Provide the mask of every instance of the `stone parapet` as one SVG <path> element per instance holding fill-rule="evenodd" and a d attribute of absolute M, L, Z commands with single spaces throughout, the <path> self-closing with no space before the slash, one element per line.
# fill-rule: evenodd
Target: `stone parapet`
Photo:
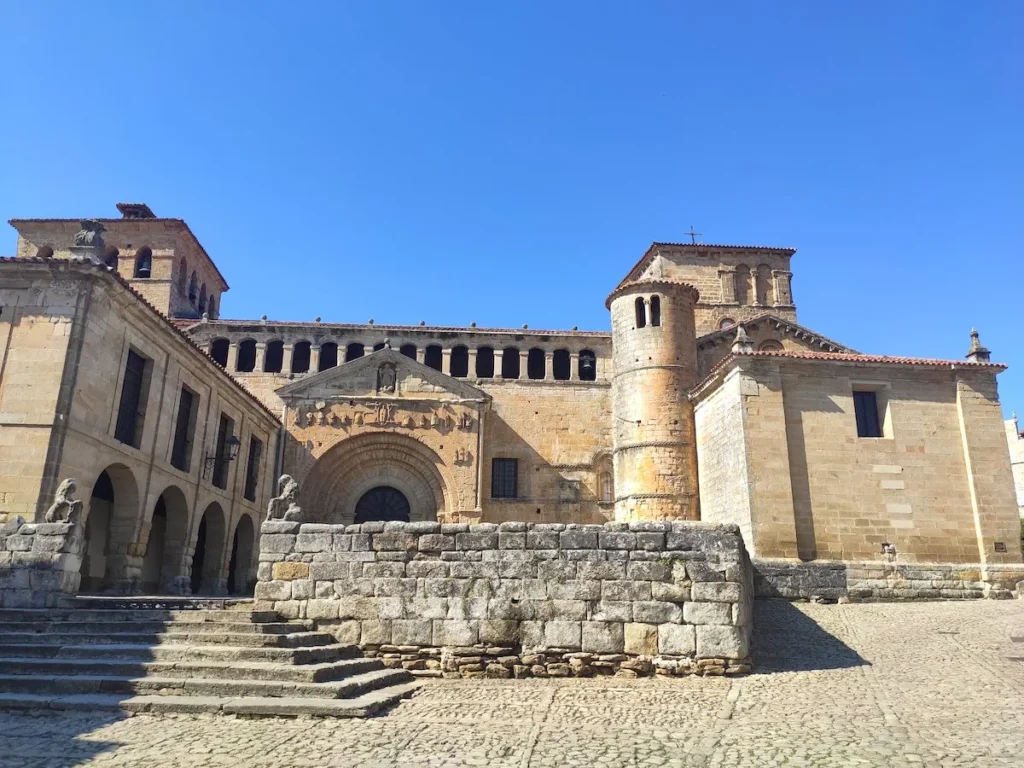
<path fill-rule="evenodd" d="M 54 523 L 26 523 L 22 517 L 14 517 L 0 528 L 0 608 L 42 608 L 55 607 L 61 603 L 62 598 L 77 593 L 80 581 L 79 573 L 84 545 L 84 527 L 79 523 L 58 522 Z"/>
<path fill-rule="evenodd" d="M 735 673 L 748 671 L 753 588 L 750 565 L 737 527 L 693 522 L 648 521 L 599 525 L 508 523 L 496 524 L 378 523 L 344 526 L 272 521 L 263 525 L 256 597 L 256 610 L 273 610 L 287 618 L 307 618 L 334 632 L 340 641 L 357 644 L 392 666 L 453 676 L 581 676 L 605 673 L 640 674 Z"/>

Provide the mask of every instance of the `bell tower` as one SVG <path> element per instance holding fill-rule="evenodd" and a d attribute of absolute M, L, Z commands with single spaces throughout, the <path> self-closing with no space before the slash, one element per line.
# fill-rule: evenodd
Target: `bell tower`
<path fill-rule="evenodd" d="M 649 277 L 621 284 L 605 302 L 611 313 L 614 372 L 612 381 L 613 457 L 615 484 L 615 520 L 620 521 L 684 519 L 699 520 L 699 504 L 694 414 L 686 393 L 697 383 L 695 307 L 700 295 L 692 285 L 675 279 Z"/>

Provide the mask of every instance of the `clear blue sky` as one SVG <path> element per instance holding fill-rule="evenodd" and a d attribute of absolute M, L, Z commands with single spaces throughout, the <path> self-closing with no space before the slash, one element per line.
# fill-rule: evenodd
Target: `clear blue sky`
<path fill-rule="evenodd" d="M 975 324 L 996 358 L 1013 366 L 1000 380 L 1004 409 L 1024 411 L 1020 260 L 1024 212 L 1024 4 L 1017 2 L 636 2 L 114 3 L 20 3 L 4 0 L 0 8 L 0 216 L 115 216 L 115 201 L 145 201 L 160 215 L 186 218 L 233 286 L 222 307 L 226 317 L 345 321 L 503 326 L 608 328 L 603 298 L 653 240 L 679 240 L 692 223 L 708 242 L 795 246 L 794 289 L 801 323 L 866 352 L 961 358 Z M 13 251 L 15 234 L 9 229 L 0 253 Z"/>

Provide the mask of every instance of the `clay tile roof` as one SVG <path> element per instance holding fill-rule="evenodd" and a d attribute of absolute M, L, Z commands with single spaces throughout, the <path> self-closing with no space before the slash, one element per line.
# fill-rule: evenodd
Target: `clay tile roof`
<path fill-rule="evenodd" d="M 682 280 L 660 277 L 651 277 L 620 283 L 608 296 L 605 303 L 606 308 L 610 308 L 611 302 L 621 294 L 634 288 L 643 286 L 658 287 L 666 287 L 670 289 L 687 289 L 692 295 L 693 303 L 699 301 L 699 291 L 691 284 Z"/>
<path fill-rule="evenodd" d="M 704 250 L 735 250 L 753 252 L 783 252 L 787 255 L 791 256 L 796 252 L 796 248 L 786 247 L 781 247 L 730 245 L 722 245 L 699 243 L 675 243 L 654 241 L 629 271 L 620 283 L 620 286 L 637 278 L 643 268 L 658 252 L 660 248 L 669 248 L 695 251 Z"/>
<path fill-rule="evenodd" d="M 350 330 L 443 333 L 471 334 L 476 333 L 495 333 L 515 335 L 554 336 L 576 336 L 610 338 L 612 333 L 605 331 L 570 330 L 565 329 L 555 330 L 550 329 L 442 326 L 417 325 L 337 323 L 301 321 L 286 321 L 242 319 L 221 319 L 205 321 L 181 318 L 178 322 L 184 323 L 183 327 L 192 328 L 234 325 L 277 327 L 302 327 L 321 328 L 327 330 Z"/>
<path fill-rule="evenodd" d="M 235 389 L 245 395 L 276 422 L 281 420 L 254 395 L 236 380 L 200 346 L 179 328 L 116 272 L 102 264 L 82 260 L 60 259 L 47 259 L 36 257 L 21 258 L 13 257 L 0 257 L 0 263 L 13 263 L 24 264 L 29 263 L 51 265 L 55 264 L 68 265 L 91 269 L 114 280 L 151 312 L 170 329 L 175 336 L 182 340 L 208 360 Z"/>

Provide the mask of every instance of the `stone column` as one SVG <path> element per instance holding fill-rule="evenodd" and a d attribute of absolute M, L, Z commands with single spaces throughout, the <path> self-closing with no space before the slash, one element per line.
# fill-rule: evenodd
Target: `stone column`
<path fill-rule="evenodd" d="M 294 347 L 294 343 L 288 343 L 283 345 L 283 354 L 281 374 L 284 375 L 290 375 L 292 370 Z"/>
<path fill-rule="evenodd" d="M 444 348 L 442 351 L 442 373 L 446 375 L 450 375 L 451 367 L 451 356 L 452 352 L 451 348 Z"/>
<path fill-rule="evenodd" d="M 502 379 L 502 373 L 503 349 L 494 349 L 494 379 Z"/>
<path fill-rule="evenodd" d="M 255 356 L 255 363 L 254 372 L 263 372 L 265 367 L 265 359 L 267 346 L 266 342 L 257 342 L 255 346 L 256 351 Z"/>
<path fill-rule="evenodd" d="M 237 369 L 239 346 L 238 342 L 231 342 L 229 346 L 226 369 L 231 372 L 235 372 Z"/>
<path fill-rule="evenodd" d="M 554 380 L 553 361 L 553 352 L 547 351 L 549 352 L 545 352 L 545 370 L 543 380 L 550 381 Z"/>
<path fill-rule="evenodd" d="M 792 298 L 791 279 L 792 273 L 784 270 L 772 270 L 772 276 L 774 284 L 774 305 L 786 307 L 792 306 L 793 302 Z"/>
<path fill-rule="evenodd" d="M 311 343 L 310 352 L 310 361 L 309 372 L 314 373 L 318 372 L 319 368 L 320 352 L 320 343 Z"/>
<path fill-rule="evenodd" d="M 721 283 L 722 299 L 722 304 L 736 304 L 736 284 L 737 272 L 735 267 L 724 267 L 719 270 L 719 274 Z"/>
<path fill-rule="evenodd" d="M 425 364 L 425 347 L 418 347 L 416 351 L 416 361 L 421 364 Z"/>
<path fill-rule="evenodd" d="M 520 350 L 519 354 L 520 358 L 519 379 L 528 378 L 528 350 Z"/>
<path fill-rule="evenodd" d="M 208 340 L 201 345 L 202 350 L 208 355 L 210 355 L 212 351 L 212 341 Z"/>
<path fill-rule="evenodd" d="M 579 352 L 570 352 L 570 372 L 569 381 L 579 381 Z"/>
<path fill-rule="evenodd" d="M 477 358 L 477 349 L 468 349 L 468 365 L 467 376 L 472 378 L 477 376 L 476 366 Z"/>
<path fill-rule="evenodd" d="M 751 302 L 753 306 L 761 306 L 762 304 L 760 294 L 758 288 L 758 271 L 756 267 L 751 267 L 749 271 L 750 272 L 751 290 Z"/>

